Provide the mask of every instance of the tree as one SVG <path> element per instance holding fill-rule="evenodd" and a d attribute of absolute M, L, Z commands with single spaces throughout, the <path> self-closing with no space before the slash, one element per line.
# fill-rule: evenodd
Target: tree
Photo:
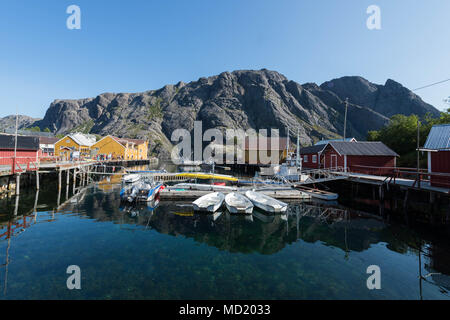
<path fill-rule="evenodd" d="M 433 118 L 430 114 L 426 114 L 421 120 L 417 115 L 404 116 L 406 115 L 394 115 L 390 120 L 388 125 L 377 131 L 369 131 L 367 139 L 369 141 L 381 141 L 400 155 L 398 162 L 398 166 L 409 167 L 416 167 L 417 131 L 417 125 L 420 120 L 420 138 L 419 145 L 422 146 L 425 144 L 427 137 L 433 125 L 440 124 L 450 123 L 450 108 L 446 112 L 442 112 L 440 118 Z M 427 159 L 422 157 L 420 165 L 425 168 L 427 164 Z"/>
<path fill-rule="evenodd" d="M 44 132 L 46 132 L 50 133 L 51 132 L 49 128 L 47 128 L 49 127 L 45 128 Z"/>

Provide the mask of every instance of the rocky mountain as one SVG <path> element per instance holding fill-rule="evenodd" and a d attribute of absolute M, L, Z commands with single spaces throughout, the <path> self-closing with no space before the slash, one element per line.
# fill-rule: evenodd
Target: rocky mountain
<path fill-rule="evenodd" d="M 0 132 L 10 132 L 15 130 L 16 124 L 16 115 L 9 115 L 0 119 Z M 36 121 L 40 120 L 40 119 L 22 115 L 18 115 L 18 128 L 19 130 L 32 126 Z"/>
<path fill-rule="evenodd" d="M 203 121 L 203 130 L 210 128 L 224 128 L 261 129 L 280 128 L 280 135 L 284 135 L 288 125 L 293 136 L 300 127 L 300 138 L 303 145 L 308 145 L 320 139 L 337 138 L 343 133 L 345 98 L 349 98 L 347 135 L 365 139 L 368 130 L 378 129 L 387 123 L 389 117 L 397 113 L 422 115 L 428 112 L 438 115 L 438 110 L 422 101 L 419 97 L 393 80 L 388 80 L 385 85 L 377 85 L 359 77 L 346 77 L 329 81 L 319 86 L 312 83 L 301 85 L 276 72 L 265 70 L 244 70 L 229 72 L 187 83 L 180 82 L 175 85 L 167 85 L 158 90 L 152 90 L 140 93 L 105 93 L 93 98 L 74 100 L 55 100 L 50 106 L 43 119 L 33 124 L 43 129 L 48 128 L 57 134 L 77 131 L 104 135 L 111 134 L 136 138 L 146 138 L 150 140 L 150 145 L 155 153 L 166 153 L 171 147 L 170 137 L 175 129 L 182 128 L 192 131 L 195 120 Z"/>

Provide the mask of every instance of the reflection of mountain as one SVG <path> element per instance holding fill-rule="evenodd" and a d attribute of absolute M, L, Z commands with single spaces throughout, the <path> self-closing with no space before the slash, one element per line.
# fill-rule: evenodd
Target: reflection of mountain
<path fill-rule="evenodd" d="M 251 222 L 248 217 L 232 215 L 225 212 L 215 220 L 212 215 L 200 214 L 194 214 L 189 203 L 161 203 L 155 210 L 151 210 L 144 205 L 136 208 L 120 208 L 120 200 L 118 192 L 107 193 L 99 192 L 92 192 L 86 199 L 82 206 L 77 208 L 81 213 L 99 221 L 111 221 L 116 223 L 145 226 L 161 233 L 176 236 L 180 235 L 222 250 L 233 252 L 271 254 L 281 251 L 285 246 L 300 240 L 311 243 L 319 241 L 327 245 L 337 247 L 345 251 L 366 251 L 373 243 L 386 242 L 391 250 L 406 252 L 408 246 L 398 239 L 394 238 L 386 225 L 380 219 L 353 214 L 343 210 L 330 208 L 315 204 L 297 204 L 291 206 L 287 219 L 282 216 L 268 216 L 261 212 L 255 212 Z"/>

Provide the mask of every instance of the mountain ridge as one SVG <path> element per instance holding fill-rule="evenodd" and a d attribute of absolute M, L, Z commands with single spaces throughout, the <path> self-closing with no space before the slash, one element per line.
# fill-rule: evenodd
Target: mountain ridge
<path fill-rule="evenodd" d="M 319 85 L 312 83 L 300 84 L 275 71 L 262 70 L 238 70 L 200 78 L 196 81 L 166 85 L 160 89 L 134 93 L 103 93 L 95 97 L 80 99 L 58 99 L 52 102 L 43 119 L 35 122 L 29 126 L 38 126 L 43 130 L 48 127 L 53 133 L 66 133 L 76 131 L 104 135 L 111 134 L 128 137 L 149 139 L 153 152 L 157 154 L 168 153 L 172 145 L 170 141 L 173 130 L 180 128 L 192 131 L 194 121 L 202 121 L 204 130 L 209 128 L 280 129 L 280 135 L 285 135 L 287 125 L 292 129 L 291 134 L 295 134 L 299 127 L 301 144 L 307 145 L 321 139 L 338 138 L 343 131 L 343 119 L 345 111 L 345 98 L 349 98 L 347 135 L 365 139 L 368 130 L 377 130 L 387 123 L 391 115 L 399 113 L 407 115 L 414 113 L 422 116 L 428 112 L 436 116 L 440 112 L 406 88 L 389 78 L 384 85 L 379 85 L 357 76 L 348 76 L 327 81 Z"/>

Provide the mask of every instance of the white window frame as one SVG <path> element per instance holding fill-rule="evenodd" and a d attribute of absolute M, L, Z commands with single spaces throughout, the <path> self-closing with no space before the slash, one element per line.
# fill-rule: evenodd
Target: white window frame
<path fill-rule="evenodd" d="M 312 155 L 312 163 L 317 163 L 317 155 Z"/>

